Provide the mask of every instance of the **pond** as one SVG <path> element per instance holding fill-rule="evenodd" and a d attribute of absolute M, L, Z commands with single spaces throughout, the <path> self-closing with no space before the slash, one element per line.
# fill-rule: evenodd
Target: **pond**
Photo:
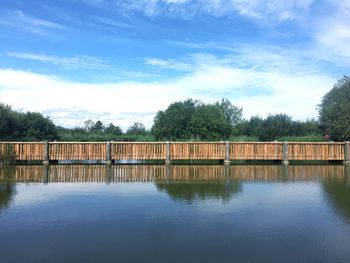
<path fill-rule="evenodd" d="M 270 165 L 119 165 L 107 166 L 103 165 L 19 165 L 0 168 L 0 262 L 202 262 L 350 262 L 350 167 L 339 165 L 292 165 L 288 166 Z"/>

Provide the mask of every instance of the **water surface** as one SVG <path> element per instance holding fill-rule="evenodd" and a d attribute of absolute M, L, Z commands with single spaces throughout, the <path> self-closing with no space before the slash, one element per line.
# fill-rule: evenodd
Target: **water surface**
<path fill-rule="evenodd" d="M 0 169 L 0 257 L 2 263 L 13 262 L 295 262 L 350 262 L 350 169 L 341 165 L 315 166 L 294 166 L 284 167 L 276 165 L 241 166 L 207 165 L 175 165 L 171 166 L 157 165 L 62 165 L 42 166 L 20 165 Z"/>

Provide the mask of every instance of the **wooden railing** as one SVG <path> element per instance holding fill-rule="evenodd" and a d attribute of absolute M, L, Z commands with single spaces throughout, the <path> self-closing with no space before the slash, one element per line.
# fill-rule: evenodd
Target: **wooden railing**
<path fill-rule="evenodd" d="M 114 160 L 157 160 L 162 159 L 162 160 L 166 159 L 166 144 L 162 142 L 123 142 L 122 143 L 116 142 L 111 142 L 111 159 Z"/>
<path fill-rule="evenodd" d="M 14 155 L 15 159 L 18 160 L 44 160 L 44 149 L 45 143 L 43 142 L 1 142 L 0 145 L 0 156 L 2 156 L 6 154 L 13 155 Z"/>
<path fill-rule="evenodd" d="M 245 160 L 282 160 L 282 143 L 278 142 L 235 142 L 233 143 L 229 143 L 230 147 L 230 159 Z"/>
<path fill-rule="evenodd" d="M 220 160 L 225 159 L 225 143 L 209 142 L 171 142 L 170 145 L 170 158 L 176 160 L 205 160 L 203 159 L 212 160 Z"/>
<path fill-rule="evenodd" d="M 164 160 L 169 162 L 172 160 L 224 160 L 228 162 L 231 160 L 281 160 L 285 161 L 290 160 L 320 160 L 327 161 L 332 160 L 350 162 L 350 157 L 349 142 L 324 142 L 320 143 L 314 142 L 248 142 L 109 142 L 105 143 L 101 142 L 0 142 L 0 158 L 6 154 L 13 155 L 14 159 L 19 161 L 42 160 L 46 161 L 57 160 L 97 160 L 101 161 L 124 160 Z"/>
<path fill-rule="evenodd" d="M 94 143 L 88 142 L 90 143 L 64 142 L 50 142 L 48 151 L 49 155 L 49 160 L 105 160 L 106 156 L 106 143 Z"/>
<path fill-rule="evenodd" d="M 344 148 L 344 143 L 335 143 L 337 142 L 329 143 L 302 143 L 288 143 L 288 159 L 293 160 L 344 160 L 344 152 L 345 146 Z"/>

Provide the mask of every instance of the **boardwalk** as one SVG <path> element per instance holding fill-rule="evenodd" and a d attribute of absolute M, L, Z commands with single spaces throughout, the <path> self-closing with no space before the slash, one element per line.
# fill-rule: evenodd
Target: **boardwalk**
<path fill-rule="evenodd" d="M 93 160 L 110 162 L 122 160 L 161 160 L 169 163 L 174 160 L 221 160 L 228 163 L 232 160 L 279 160 L 286 162 L 293 160 L 304 160 L 309 161 L 313 160 L 328 161 L 342 161 L 349 165 L 350 159 L 349 142 L 326 142 L 322 143 L 310 142 L 202 142 L 85 142 L 0 142 L 0 157 L 5 154 L 13 155 L 15 160 L 20 161 L 33 161 L 38 160 L 47 162 L 52 161 L 78 160 L 87 161 Z"/>

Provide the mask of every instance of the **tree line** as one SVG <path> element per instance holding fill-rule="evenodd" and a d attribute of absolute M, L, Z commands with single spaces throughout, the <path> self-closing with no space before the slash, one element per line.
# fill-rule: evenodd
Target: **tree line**
<path fill-rule="evenodd" d="M 193 141 L 208 140 L 212 141 L 225 140 L 252 140 L 266 141 L 279 140 L 320 141 L 325 139 L 339 141 L 350 140 L 350 78 L 345 76 L 336 83 L 333 87 L 323 98 L 318 108 L 319 112 L 319 118 L 302 121 L 293 120 L 291 116 L 283 113 L 279 114 L 271 114 L 266 117 L 254 116 L 248 119 L 243 118 L 243 109 L 234 105 L 227 99 L 207 104 L 197 100 L 189 99 L 170 104 L 167 109 L 159 111 L 155 116 L 153 126 L 148 131 L 143 123 L 136 122 L 124 132 L 120 127 L 112 123 L 106 125 L 99 120 L 95 121 L 91 120 L 84 121 L 84 127 L 68 128 L 57 126 L 48 118 L 37 112 L 31 112 L 23 113 L 15 111 L 8 105 L 0 103 L 0 141 L 33 141 L 37 140 L 86 141 L 142 141 L 165 140 L 184 140 Z"/>

